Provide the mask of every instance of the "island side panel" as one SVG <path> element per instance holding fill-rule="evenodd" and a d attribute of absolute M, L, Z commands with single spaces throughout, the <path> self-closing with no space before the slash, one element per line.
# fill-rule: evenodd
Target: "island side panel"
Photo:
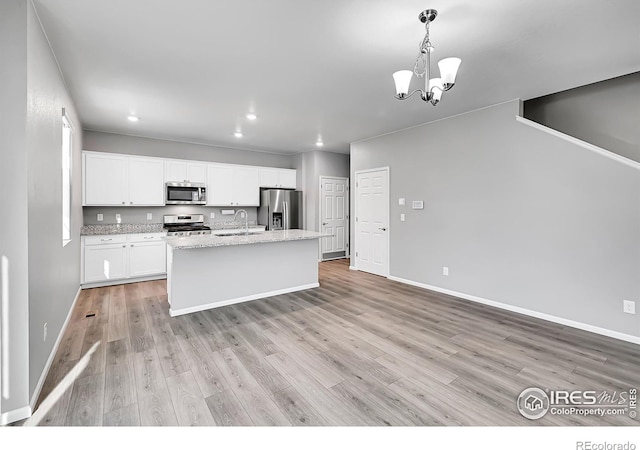
<path fill-rule="evenodd" d="M 309 239 L 268 243 L 223 246 L 189 249 L 171 249 L 170 263 L 168 267 L 168 290 L 171 316 L 175 316 L 188 313 L 299 290 L 318 287 L 318 261 L 317 257 L 318 239 Z"/>

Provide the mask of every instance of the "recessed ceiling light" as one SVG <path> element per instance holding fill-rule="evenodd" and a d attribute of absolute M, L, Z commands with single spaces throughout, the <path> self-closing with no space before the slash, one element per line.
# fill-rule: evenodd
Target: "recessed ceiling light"
<path fill-rule="evenodd" d="M 242 132 L 238 131 L 237 130 L 234 134 L 234 135 L 236 138 L 240 138 L 244 136 L 243 135 Z"/>
<path fill-rule="evenodd" d="M 247 119 L 251 120 L 255 120 L 257 119 L 257 115 L 254 113 L 248 113 L 246 116 Z"/>
<path fill-rule="evenodd" d="M 324 145 L 322 141 L 321 142 L 320 140 L 316 142 L 316 146 L 318 147 L 322 147 Z"/>
<path fill-rule="evenodd" d="M 129 115 L 127 118 L 129 121 L 133 122 L 137 122 L 139 121 L 139 117 L 133 115 Z"/>

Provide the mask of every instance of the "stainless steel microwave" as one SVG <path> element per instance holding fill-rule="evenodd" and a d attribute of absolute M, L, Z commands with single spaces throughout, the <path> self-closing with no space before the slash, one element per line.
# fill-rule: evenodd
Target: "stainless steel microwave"
<path fill-rule="evenodd" d="M 206 187 L 204 183 L 172 182 L 167 182 L 165 186 L 165 204 L 169 205 L 176 204 L 205 205 L 206 203 Z"/>

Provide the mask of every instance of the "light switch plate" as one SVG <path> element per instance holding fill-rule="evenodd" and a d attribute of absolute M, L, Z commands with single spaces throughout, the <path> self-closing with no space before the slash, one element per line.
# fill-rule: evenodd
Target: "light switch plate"
<path fill-rule="evenodd" d="M 115 214 L 116 222 L 118 224 L 122 223 L 121 222 L 121 214 Z"/>
<path fill-rule="evenodd" d="M 103 214 L 97 214 L 97 218 L 96 220 L 100 222 L 101 221 L 103 221 Z"/>
<path fill-rule="evenodd" d="M 424 202 L 422 201 L 413 201 L 412 204 L 412 209 L 417 210 L 419 209 L 420 210 L 424 208 Z"/>
<path fill-rule="evenodd" d="M 148 220 L 152 220 L 152 213 L 147 213 L 146 217 L 147 219 Z"/>
<path fill-rule="evenodd" d="M 399 198 L 398 203 L 400 206 L 404 206 L 405 204 L 405 198 Z"/>
<path fill-rule="evenodd" d="M 215 219 L 215 212 L 211 212 L 210 214 L 210 218 L 213 219 Z"/>
<path fill-rule="evenodd" d="M 400 221 L 403 222 L 404 222 L 406 218 L 404 213 L 402 214 L 400 214 Z"/>

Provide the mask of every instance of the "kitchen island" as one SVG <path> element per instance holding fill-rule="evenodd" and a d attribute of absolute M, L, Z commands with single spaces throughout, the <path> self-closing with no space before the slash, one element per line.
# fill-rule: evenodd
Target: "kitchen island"
<path fill-rule="evenodd" d="M 171 316 L 175 316 L 296 291 L 318 287 L 318 240 L 326 234 L 303 230 L 281 230 L 247 234 L 220 236 L 211 235 L 174 238 L 167 238 L 167 289 Z"/>

